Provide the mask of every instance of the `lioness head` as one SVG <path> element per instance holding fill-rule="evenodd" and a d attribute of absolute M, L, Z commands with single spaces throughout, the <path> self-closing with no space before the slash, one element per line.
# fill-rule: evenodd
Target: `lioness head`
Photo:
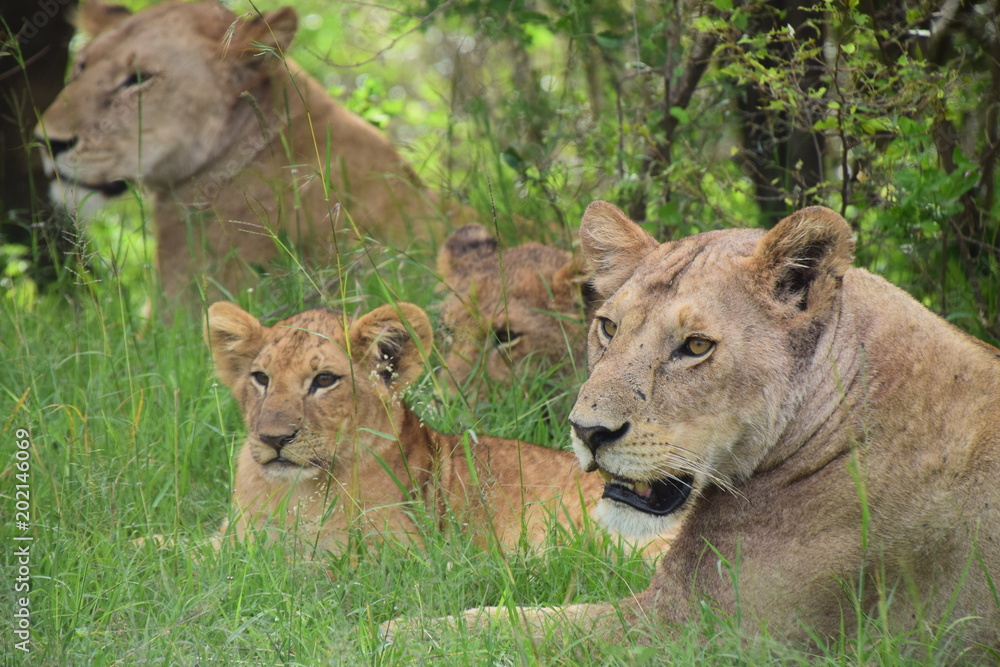
<path fill-rule="evenodd" d="M 262 146 L 242 146 L 243 155 L 220 156 L 226 137 L 255 120 L 253 105 L 239 103 L 241 94 L 267 84 L 267 70 L 283 64 L 267 52 L 283 52 L 289 45 L 298 25 L 292 8 L 240 18 L 216 2 L 164 2 L 134 15 L 125 8 L 91 0 L 81 5 L 78 23 L 93 39 L 78 53 L 70 80 L 42 118 L 37 135 L 52 149 L 46 167 L 55 172 L 52 199 L 76 207 L 86 199 L 87 210 L 101 205 L 106 198 L 126 191 L 126 181 L 140 181 L 155 189 L 165 190 L 197 174 L 207 164 L 222 158 L 245 161 Z"/>
<path fill-rule="evenodd" d="M 853 243 L 849 226 L 839 215 L 825 208 L 807 208 L 785 219 L 769 232 L 740 229 L 708 232 L 662 245 L 612 205 L 594 201 L 585 212 L 580 231 L 584 255 L 593 267 L 593 284 L 605 302 L 596 312 L 588 338 L 589 378 L 582 387 L 570 417 L 574 449 L 586 471 L 599 470 L 607 483 L 597 514 L 606 526 L 621 533 L 642 536 L 667 531 L 689 512 L 707 485 L 729 486 L 774 463 L 767 459 L 802 398 L 795 373 L 819 350 L 830 319 L 838 306 L 843 275 L 852 261 Z"/>
<path fill-rule="evenodd" d="M 509 380 L 512 367 L 529 358 L 548 364 L 572 364 L 582 356 L 586 330 L 583 323 L 585 301 L 589 296 L 582 270 L 569 252 L 533 243 L 525 244 L 499 253 L 497 240 L 481 225 L 473 224 L 460 228 L 447 240 L 438 257 L 438 270 L 451 292 L 443 304 L 442 323 L 450 332 L 451 341 L 445 364 L 455 383 L 462 387 L 477 369 L 482 369 L 491 380 L 500 381 Z"/>
<path fill-rule="evenodd" d="M 393 445 L 387 437 L 377 438 L 373 433 L 394 433 L 393 420 L 399 392 L 423 372 L 422 352 L 431 349 L 432 329 L 424 310 L 409 303 L 382 306 L 351 322 L 325 309 L 308 310 L 268 327 L 234 304 L 220 301 L 208 308 L 207 335 L 219 378 L 231 389 L 242 410 L 252 457 L 269 479 L 292 481 L 324 475 L 340 476 L 354 463 L 361 442 L 369 449 Z"/>

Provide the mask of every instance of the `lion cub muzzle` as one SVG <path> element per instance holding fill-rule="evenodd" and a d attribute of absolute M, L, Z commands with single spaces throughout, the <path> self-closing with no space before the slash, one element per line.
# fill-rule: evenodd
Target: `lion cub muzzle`
<path fill-rule="evenodd" d="M 277 457 L 268 463 L 275 461 L 288 461 L 282 457 L 282 450 L 294 441 L 299 432 L 297 429 L 293 433 L 281 435 L 273 435 L 259 434 L 258 439 L 265 444 L 272 448 L 277 455 Z"/>

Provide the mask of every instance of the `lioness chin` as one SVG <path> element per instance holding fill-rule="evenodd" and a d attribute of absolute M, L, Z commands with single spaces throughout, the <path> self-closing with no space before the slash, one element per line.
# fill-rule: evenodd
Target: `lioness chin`
<path fill-rule="evenodd" d="M 56 175 L 51 198 L 72 208 L 94 209 L 111 197 L 127 192 L 129 182 L 143 185 L 153 196 L 159 274 L 165 294 L 175 296 L 202 273 L 229 290 L 256 282 L 258 270 L 286 253 L 289 240 L 313 264 L 326 263 L 367 237 L 399 247 L 434 236 L 457 209 L 435 201 L 387 139 L 371 125 L 333 100 L 322 86 L 285 55 L 297 30 L 297 16 L 291 7 L 239 17 L 217 2 L 162 2 L 134 14 L 120 6 L 89 0 L 81 4 L 77 24 L 93 38 L 77 53 L 72 78 L 43 116 L 36 134 L 48 147 L 48 169 Z"/>
<path fill-rule="evenodd" d="M 612 205 L 596 201 L 587 208 L 580 231 L 584 254 L 593 269 L 593 284 L 606 302 L 597 311 L 589 336 L 589 374 L 571 414 L 574 447 L 584 469 L 601 473 L 608 485 L 598 512 L 610 529 L 641 534 L 660 532 L 680 522 L 680 531 L 646 591 L 613 605 L 589 604 L 518 612 L 538 636 L 573 623 L 601 641 L 621 641 L 633 626 L 653 622 L 664 634 L 698 617 L 701 604 L 740 615 L 744 632 L 769 634 L 796 643 L 826 640 L 857 629 L 856 610 L 885 621 L 883 627 L 894 634 L 913 630 L 965 658 L 1000 649 L 1000 484 L 1000 351 L 960 331 L 881 278 L 853 267 L 852 230 L 840 216 L 825 208 L 809 208 L 791 215 L 769 232 L 746 229 L 709 232 L 661 245 Z M 468 611 L 461 621 L 475 628 L 505 612 L 493 608 Z"/>
<path fill-rule="evenodd" d="M 267 328 L 235 304 L 219 301 L 208 309 L 207 334 L 219 378 L 230 388 L 242 411 L 248 436 L 238 456 L 233 500 L 237 519 L 232 531 L 239 540 L 262 528 L 275 540 L 281 534 L 309 547 L 340 551 L 351 528 L 404 540 L 420 541 L 419 530 L 408 509 L 415 503 L 440 520 L 446 510 L 486 541 L 492 532 L 504 545 L 516 546 L 523 528 L 529 541 L 542 543 L 552 520 L 579 526 L 602 492 L 598 479 L 583 475 L 572 453 L 511 440 L 473 435 L 464 444 L 462 437 L 438 433 L 425 426 L 400 398 L 402 391 L 424 371 L 424 356 L 433 345 L 430 321 L 421 309 L 409 303 L 383 306 L 353 321 L 321 308 L 303 312 Z"/>

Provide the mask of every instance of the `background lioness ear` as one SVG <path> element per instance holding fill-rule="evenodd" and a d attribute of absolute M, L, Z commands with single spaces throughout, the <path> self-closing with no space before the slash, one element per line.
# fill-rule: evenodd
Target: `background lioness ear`
<path fill-rule="evenodd" d="M 634 272 L 638 265 L 649 252 L 659 246 L 656 240 L 615 206 L 605 201 L 594 201 L 587 208 L 582 218 L 580 230 L 581 247 L 592 274 L 591 282 L 600 297 L 605 299 L 612 295 Z"/>
<path fill-rule="evenodd" d="M 247 19 L 240 17 L 232 27 L 227 50 L 233 53 L 254 57 L 263 50 L 271 49 L 283 54 L 290 46 L 297 30 L 297 15 L 293 7 L 284 7 L 273 12 L 257 13 Z"/>
<path fill-rule="evenodd" d="M 854 246 L 851 227 L 839 214 L 825 207 L 810 207 L 794 213 L 781 221 L 759 241 L 752 259 L 755 264 L 754 272 L 771 298 L 802 311 L 818 311 L 832 304 L 843 277 L 853 260 Z"/>
<path fill-rule="evenodd" d="M 403 388 L 418 378 L 426 367 L 424 361 L 433 343 L 433 333 L 429 318 L 423 310 L 414 304 L 400 302 L 379 307 L 353 322 L 350 327 L 351 355 L 370 371 L 376 373 L 388 387 L 395 391 Z"/>
<path fill-rule="evenodd" d="M 235 304 L 223 301 L 211 305 L 208 310 L 205 335 L 213 356 L 217 375 L 227 386 L 233 389 L 238 380 L 247 376 L 250 366 L 264 344 L 264 335 L 265 329 L 258 320 Z"/>
<path fill-rule="evenodd" d="M 81 32 L 93 37 L 117 24 L 132 15 L 131 11 L 123 6 L 102 2 L 98 0 L 88 0 L 80 6 L 74 17 L 73 22 Z"/>

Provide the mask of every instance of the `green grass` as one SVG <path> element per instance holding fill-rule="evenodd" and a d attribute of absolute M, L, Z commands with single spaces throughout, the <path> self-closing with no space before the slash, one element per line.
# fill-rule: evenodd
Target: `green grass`
<path fill-rule="evenodd" d="M 88 227 L 90 266 L 70 276 L 39 294 L 23 279 L 0 299 L 0 542 L 5 573 L 16 571 L 13 537 L 31 535 L 32 654 L 27 659 L 15 647 L 16 638 L 4 623 L 0 637 L 5 662 L 40 664 L 414 664 L 746 664 L 948 664 L 946 649 L 930 635 L 897 636 L 884 632 L 881 618 L 847 619 L 850 638 L 808 653 L 768 638 L 748 641 L 737 621 L 703 607 L 701 617 L 670 640 L 643 628 L 628 646 L 596 645 L 573 635 L 540 649 L 520 628 L 501 625 L 475 637 L 450 627 L 420 641 L 385 645 L 377 635 L 378 625 L 399 616 L 431 618 L 482 605 L 549 605 L 617 600 L 647 587 L 653 568 L 617 541 L 594 532 L 553 531 L 551 546 L 509 553 L 476 545 L 461 532 L 428 530 L 419 548 L 354 534 L 346 553 L 310 563 L 278 544 L 235 544 L 216 552 L 202 545 L 229 514 L 234 455 L 244 435 L 238 407 L 213 375 L 198 309 L 176 311 L 172 323 L 141 318 L 142 304 L 154 293 L 148 211 L 127 198 Z M 327 11 L 321 28 L 304 28 L 297 56 L 316 75 L 328 74 L 354 107 L 398 134 L 406 127 L 424 128 L 406 154 L 428 181 L 457 190 L 490 220 L 492 205 L 540 223 L 515 225 L 501 215 L 498 230 L 510 243 L 547 239 L 567 245 L 583 207 L 594 197 L 615 197 L 590 185 L 608 182 L 607 171 L 592 165 L 528 182 L 502 165 L 508 144 L 487 112 L 471 104 L 466 115 L 448 115 L 444 79 L 416 63 L 396 63 L 388 76 L 377 65 L 334 69 L 321 56 L 350 32 Z M 439 383 L 429 374 L 410 392 L 410 404 L 435 428 L 455 433 L 467 429 L 554 446 L 567 443 L 565 416 L 574 399 L 573 389 L 537 373 L 524 376 L 511 388 L 491 387 L 472 404 L 441 395 Z M 433 265 L 396 255 L 356 255 L 356 268 L 342 278 L 340 290 L 312 301 L 313 286 L 327 283 L 329 272 L 272 279 L 232 297 L 268 322 L 321 302 L 353 313 L 393 300 L 410 300 L 432 312 L 438 301 Z M 707 174 L 689 186 L 712 200 L 708 213 L 685 218 L 683 234 L 726 223 L 747 213 L 746 191 Z M 22 532 L 12 523 L 17 429 L 31 431 L 30 529 Z M 359 73 L 405 80 L 417 105 L 387 106 L 376 83 L 358 84 Z M 133 540 L 155 533 L 182 538 L 172 547 L 135 546 Z M 443 135 L 468 144 L 457 156 L 440 143 Z M 14 609 L 16 594 L 5 584 L 2 609 Z M 336 57 L 350 63 L 364 55 L 356 48 Z M 562 216 L 566 227 L 547 225 Z"/>

